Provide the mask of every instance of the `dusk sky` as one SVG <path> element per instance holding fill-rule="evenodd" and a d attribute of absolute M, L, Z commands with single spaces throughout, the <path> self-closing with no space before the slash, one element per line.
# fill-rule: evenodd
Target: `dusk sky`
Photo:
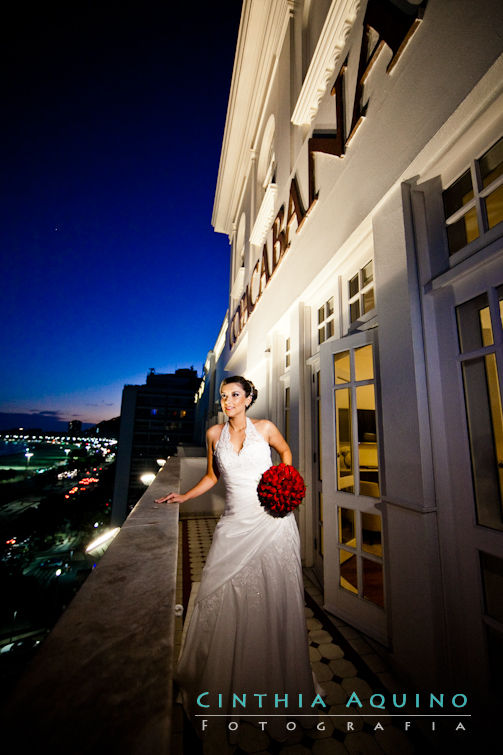
<path fill-rule="evenodd" d="M 2 145 L 0 245 L 2 254 L 0 408 L 0 430 L 16 423 L 10 413 L 34 413 L 31 425 L 48 429 L 73 418 L 92 423 L 119 415 L 122 388 L 125 383 L 143 383 L 150 366 L 162 373 L 193 365 L 199 372 L 223 322 L 228 300 L 229 246 L 226 236 L 213 232 L 211 217 L 242 1 L 236 0 L 214 3 L 124 2 L 19 4 L 4 21 L 1 37 Z"/>

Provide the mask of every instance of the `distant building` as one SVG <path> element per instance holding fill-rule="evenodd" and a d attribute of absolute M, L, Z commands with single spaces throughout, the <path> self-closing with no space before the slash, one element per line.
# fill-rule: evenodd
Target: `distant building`
<path fill-rule="evenodd" d="M 78 420 L 73 420 L 68 423 L 68 433 L 71 434 L 76 435 L 80 435 L 82 431 L 82 422 Z"/>
<path fill-rule="evenodd" d="M 109 420 L 104 420 L 82 432 L 84 436 L 94 436 L 99 435 L 104 438 L 113 438 L 118 439 L 119 435 L 120 417 L 116 417 Z"/>
<path fill-rule="evenodd" d="M 194 398 L 201 382 L 194 368 L 177 369 L 174 374 L 158 374 L 152 369 L 147 376 L 145 385 L 127 385 L 123 388 L 116 474 L 112 515 L 115 523 L 120 524 L 141 496 L 145 487 L 140 478 L 144 474 L 159 471 L 158 459 L 164 459 L 175 454 L 178 444 L 193 443 L 195 407 Z"/>

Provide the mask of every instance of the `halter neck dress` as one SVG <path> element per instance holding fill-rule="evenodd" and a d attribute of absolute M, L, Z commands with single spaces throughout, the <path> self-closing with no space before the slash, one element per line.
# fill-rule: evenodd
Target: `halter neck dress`
<path fill-rule="evenodd" d="M 285 727 L 277 715 L 284 712 L 290 719 L 296 712 L 313 714 L 311 704 L 316 694 L 309 659 L 298 527 L 292 512 L 282 518 L 273 517 L 261 506 L 256 492 L 262 473 L 272 465 L 270 446 L 247 417 L 244 443 L 238 454 L 231 443 L 228 422 L 224 426 L 215 448 L 215 458 L 226 488 L 225 511 L 216 526 L 175 676 L 180 689 L 185 710 L 190 717 L 212 714 L 226 715 L 254 722 L 258 720 L 244 715 L 260 713 L 268 723 L 267 731 L 280 736 Z M 234 695 L 245 696 L 246 706 L 235 705 Z M 276 702 L 276 695 L 289 703 Z"/>

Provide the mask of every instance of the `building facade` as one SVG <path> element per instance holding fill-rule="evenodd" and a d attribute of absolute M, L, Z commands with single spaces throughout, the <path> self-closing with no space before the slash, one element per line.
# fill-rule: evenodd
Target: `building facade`
<path fill-rule="evenodd" d="M 79 435 L 82 433 L 82 422 L 79 420 L 72 420 L 68 422 L 68 434 Z"/>
<path fill-rule="evenodd" d="M 113 523 L 120 525 L 141 496 L 146 487 L 140 478 L 146 474 L 155 474 L 159 468 L 158 462 L 177 453 L 177 445 L 193 443 L 195 414 L 194 396 L 201 382 L 195 369 L 176 369 L 175 374 L 157 374 L 152 369 L 147 376 L 145 385 L 126 385 L 123 390 L 121 407 L 120 426 L 112 514 Z"/>
<path fill-rule="evenodd" d="M 203 368 L 203 376 L 196 395 L 196 410 L 194 439 L 199 445 L 204 446 L 206 430 L 212 425 L 223 421 L 224 416 L 221 410 L 219 395 L 219 389 L 221 381 L 225 375 L 224 364 L 221 358 L 226 341 L 228 328 L 228 312 L 227 312 L 214 346 L 208 353 Z"/>
<path fill-rule="evenodd" d="M 503 5 L 497 0 L 244 0 L 214 205 L 214 230 L 228 235 L 231 244 L 230 295 L 224 346 L 208 368 L 200 400 L 214 410 L 220 375 L 245 374 L 260 389 L 252 415 L 270 417 L 286 435 L 309 492 L 298 516 L 305 564 L 312 567 L 323 587 L 325 607 L 385 646 L 396 669 L 417 690 L 451 689 L 482 697 L 503 672 L 503 430 L 501 403 L 503 367 Z"/>

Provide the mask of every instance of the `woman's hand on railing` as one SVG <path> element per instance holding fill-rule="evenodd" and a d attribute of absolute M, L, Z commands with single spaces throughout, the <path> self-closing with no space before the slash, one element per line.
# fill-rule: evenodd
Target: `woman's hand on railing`
<path fill-rule="evenodd" d="M 157 499 L 155 499 L 155 503 L 183 503 L 186 499 L 185 495 L 181 494 L 174 493 L 170 493 L 165 496 Z"/>

